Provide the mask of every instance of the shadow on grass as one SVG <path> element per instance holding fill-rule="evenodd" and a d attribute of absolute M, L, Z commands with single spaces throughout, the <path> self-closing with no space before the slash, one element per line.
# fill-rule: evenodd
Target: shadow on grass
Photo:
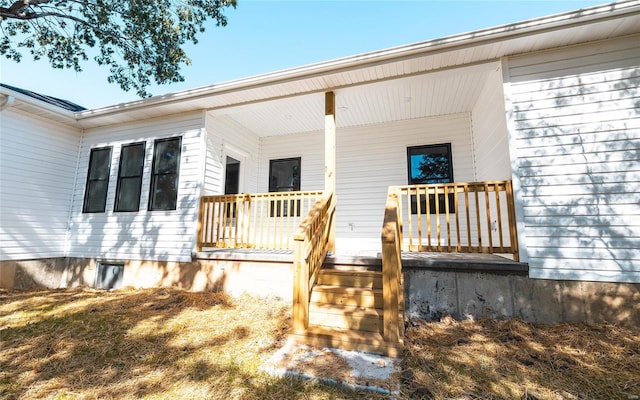
<path fill-rule="evenodd" d="M 135 291 L 129 290 L 111 292 L 77 289 L 0 293 L 0 397 L 9 399 L 50 398 L 148 398 L 295 398 L 314 391 L 321 397 L 333 397 L 334 389 L 288 378 L 274 378 L 257 373 L 259 365 L 282 341 L 288 330 L 290 306 L 278 300 L 243 296 L 232 300 L 222 293 L 194 293 L 164 288 Z"/>
<path fill-rule="evenodd" d="M 515 320 L 483 320 L 461 322 L 448 320 L 438 323 L 427 323 L 408 329 L 405 359 L 404 391 L 412 398 L 450 398 L 559 399 L 602 399 L 631 398 L 640 394 L 640 332 L 612 325 L 585 325 L 581 324 L 537 325 Z"/>

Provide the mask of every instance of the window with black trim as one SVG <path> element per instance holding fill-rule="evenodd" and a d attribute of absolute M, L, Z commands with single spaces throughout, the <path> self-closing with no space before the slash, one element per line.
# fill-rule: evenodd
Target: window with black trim
<path fill-rule="evenodd" d="M 269 165 L 269 192 L 281 192 L 300 191 L 301 156 L 295 158 L 291 158 L 270 160 Z M 286 201 L 274 201 L 271 205 L 271 216 L 289 216 L 289 210 L 296 209 L 295 216 L 300 216 L 300 202 L 298 199 L 294 205 L 294 200 L 288 200 Z"/>
<path fill-rule="evenodd" d="M 150 211 L 161 210 L 175 210 L 177 205 L 177 200 L 179 176 L 179 170 L 181 147 L 181 136 L 175 138 L 159 139 L 154 142 L 154 148 L 148 208 Z"/>
<path fill-rule="evenodd" d="M 110 167 L 112 147 L 106 147 L 91 149 L 87 177 L 83 207 L 83 213 L 100 213 L 105 212 L 109 178 L 110 174 Z"/>
<path fill-rule="evenodd" d="M 115 200 L 114 211 L 119 212 L 133 212 L 139 210 L 142 180 L 144 164 L 145 142 L 140 142 L 121 146 L 121 151 Z"/>
<path fill-rule="evenodd" d="M 445 143 L 443 144 L 427 145 L 408 147 L 407 152 L 408 183 L 411 185 L 450 183 L 454 182 L 451 143 Z M 438 195 L 438 211 L 444 214 L 446 205 L 444 194 Z M 429 194 L 429 213 L 436 214 L 435 194 Z M 411 199 L 411 210 L 413 214 L 417 214 L 417 202 L 414 194 Z M 426 199 L 421 195 L 421 212 L 426 212 L 427 208 Z M 453 212 L 454 197 L 451 192 L 448 197 L 449 205 L 449 209 Z"/>

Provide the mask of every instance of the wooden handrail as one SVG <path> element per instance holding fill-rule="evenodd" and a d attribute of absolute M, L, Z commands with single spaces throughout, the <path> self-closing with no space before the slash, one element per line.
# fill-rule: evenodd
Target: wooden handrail
<path fill-rule="evenodd" d="M 296 192 L 275 192 L 252 194 L 201 196 L 198 226 L 198 250 L 208 247 L 227 248 L 292 249 L 294 244 L 293 237 L 295 230 L 316 202 L 323 195 L 323 191 L 300 191 Z"/>
<path fill-rule="evenodd" d="M 404 296 L 401 254 L 402 232 L 400 202 L 399 203 L 400 192 L 398 188 L 390 187 L 386 203 L 381 237 L 382 241 L 382 268 L 383 290 L 383 336 L 386 342 L 395 343 L 402 343 L 404 334 L 404 323 L 402 318 L 404 309 Z"/>
<path fill-rule="evenodd" d="M 309 320 L 309 307 L 310 295 L 317 281 L 320 269 L 331 246 L 331 235 L 332 227 L 335 222 L 335 196 L 332 192 L 317 201 L 297 230 L 294 236 L 294 282 L 293 305 L 293 328 L 295 333 L 302 333 L 307 329 Z"/>
<path fill-rule="evenodd" d="M 405 211 L 399 215 L 401 224 L 406 225 L 405 240 L 401 243 L 404 251 L 456 252 L 512 254 L 515 261 L 519 260 L 518 245 L 512 184 L 510 180 L 497 181 L 420 185 L 398 186 L 392 187 L 399 196 L 399 203 L 406 205 Z"/>

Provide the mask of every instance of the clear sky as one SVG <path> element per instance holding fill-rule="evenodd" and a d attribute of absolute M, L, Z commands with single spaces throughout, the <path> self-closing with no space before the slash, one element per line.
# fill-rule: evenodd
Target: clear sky
<path fill-rule="evenodd" d="M 192 65 L 183 67 L 182 72 L 186 79 L 182 83 L 151 87 L 150 92 L 156 95 L 174 92 L 303 65 L 500 25 L 606 3 L 604 0 L 540 1 L 362 1 L 358 0 L 308 1 L 274 1 L 238 0 L 238 8 L 227 11 L 228 25 L 222 29 L 211 25 L 195 46 L 189 46 L 188 53 L 192 60 Z M 89 60 L 80 72 L 52 69 L 46 60 L 32 61 L 26 51 L 22 63 L 1 59 L 0 82 L 72 101 L 88 108 L 96 108 L 138 99 L 134 92 L 123 92 L 116 84 L 107 84 L 108 69 L 99 67 Z"/>

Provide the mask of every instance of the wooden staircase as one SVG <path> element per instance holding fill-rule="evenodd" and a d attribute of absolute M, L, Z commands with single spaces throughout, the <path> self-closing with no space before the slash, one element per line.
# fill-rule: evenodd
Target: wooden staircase
<path fill-rule="evenodd" d="M 397 343 L 390 343 L 383 338 L 383 294 L 382 261 L 377 258 L 336 259 L 328 256 L 319 272 L 318 279 L 311 292 L 309 306 L 309 325 L 305 332 L 292 335 L 298 342 L 314 345 L 364 351 L 396 357 L 400 355 L 402 344 L 401 340 Z M 402 324 L 404 319 L 400 316 L 399 320 Z"/>

